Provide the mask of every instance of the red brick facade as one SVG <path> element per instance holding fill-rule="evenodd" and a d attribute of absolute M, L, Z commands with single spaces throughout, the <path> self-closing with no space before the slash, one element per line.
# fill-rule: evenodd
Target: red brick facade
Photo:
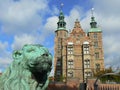
<path fill-rule="evenodd" d="M 96 26 L 97 23 L 92 19 L 94 19 L 92 16 L 91 26 L 90 30 L 86 33 L 82 28 L 79 21 L 77 20 L 76 19 L 75 24 L 73 30 L 70 31 L 72 32 L 68 32 L 65 27 L 66 23 L 64 21 L 64 15 L 60 13 L 58 25 L 58 29 L 55 32 L 55 40 L 54 53 L 55 51 L 54 60 L 55 77 L 55 81 L 62 81 L 67 82 L 70 80 L 77 80 L 80 82 L 84 82 L 84 79 L 85 81 L 87 77 L 92 77 L 94 73 L 95 72 L 99 70 L 105 69 L 104 68 L 104 57 L 102 41 L 102 31 L 98 28 Z"/>

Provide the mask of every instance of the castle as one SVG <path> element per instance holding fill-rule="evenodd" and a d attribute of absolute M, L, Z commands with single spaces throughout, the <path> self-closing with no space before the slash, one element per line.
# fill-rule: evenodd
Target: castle
<path fill-rule="evenodd" d="M 78 19 L 76 19 L 73 29 L 69 33 L 66 29 L 66 23 L 64 19 L 64 14 L 61 9 L 58 19 L 59 17 L 59 21 L 57 23 L 57 30 L 55 31 L 55 35 L 54 44 L 55 42 L 54 49 L 54 69 L 55 75 L 54 73 L 55 81 L 60 81 L 62 80 L 66 82 L 74 80 L 78 80 L 79 82 L 83 82 L 88 78 L 92 78 L 95 72 L 99 71 L 104 69 L 104 56 L 102 38 L 102 30 L 98 27 L 97 26 L 97 22 L 95 21 L 95 17 L 92 15 L 91 17 L 90 28 L 87 33 L 83 30 Z"/>

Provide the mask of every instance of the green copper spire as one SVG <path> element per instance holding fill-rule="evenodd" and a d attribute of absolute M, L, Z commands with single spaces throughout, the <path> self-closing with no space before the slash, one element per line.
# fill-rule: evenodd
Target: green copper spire
<path fill-rule="evenodd" d="M 64 15 L 62 11 L 60 11 L 59 20 L 57 24 L 58 24 L 57 30 L 58 29 L 66 29 L 66 22 L 64 20 Z"/>
<path fill-rule="evenodd" d="M 61 30 L 66 29 L 66 22 L 64 20 L 64 15 L 62 11 L 62 8 L 63 4 L 61 4 L 61 8 L 59 18 L 59 20 L 57 24 L 58 25 L 57 29 L 59 30 L 63 29 Z"/>
<path fill-rule="evenodd" d="M 101 29 L 97 27 L 97 21 L 96 23 L 95 18 L 93 14 L 94 10 L 94 8 L 92 8 L 91 13 L 92 13 L 90 25 L 91 27 L 89 31 L 90 32 L 101 32 Z"/>
<path fill-rule="evenodd" d="M 94 8 L 93 7 L 91 11 L 92 15 L 90 24 L 91 28 L 97 28 L 97 22 L 95 21 L 95 17 L 93 15 Z"/>

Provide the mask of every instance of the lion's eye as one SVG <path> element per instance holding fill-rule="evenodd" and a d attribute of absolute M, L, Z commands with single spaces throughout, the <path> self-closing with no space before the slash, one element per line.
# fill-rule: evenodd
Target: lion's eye
<path fill-rule="evenodd" d="M 48 56 L 48 54 L 44 54 L 41 56 Z"/>

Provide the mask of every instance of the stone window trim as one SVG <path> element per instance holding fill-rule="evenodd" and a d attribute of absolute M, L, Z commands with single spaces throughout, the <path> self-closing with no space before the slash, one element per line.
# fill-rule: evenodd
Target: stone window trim
<path fill-rule="evenodd" d="M 98 48 L 98 42 L 96 40 L 94 43 L 94 47 L 97 48 Z"/>
<path fill-rule="evenodd" d="M 99 52 L 95 52 L 95 59 L 99 59 Z"/>
<path fill-rule="evenodd" d="M 74 68 L 74 63 L 72 59 L 70 60 L 68 60 L 67 64 L 69 69 Z"/>
<path fill-rule="evenodd" d="M 68 71 L 67 76 L 70 77 L 68 78 L 73 77 L 73 71 Z"/>
<path fill-rule="evenodd" d="M 89 54 L 89 45 L 85 44 L 84 43 L 83 50 L 84 54 Z"/>
<path fill-rule="evenodd" d="M 90 68 L 90 61 L 91 60 L 88 59 L 84 60 L 84 68 Z"/>

